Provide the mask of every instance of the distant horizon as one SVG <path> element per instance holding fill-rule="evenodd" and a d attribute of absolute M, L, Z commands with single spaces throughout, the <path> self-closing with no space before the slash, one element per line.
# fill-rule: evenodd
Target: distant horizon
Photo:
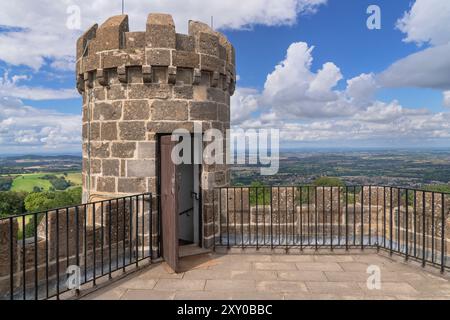
<path fill-rule="evenodd" d="M 385 151 L 390 152 L 396 151 L 397 152 L 403 152 L 426 151 L 446 151 L 450 152 L 450 147 L 405 147 L 401 148 L 393 147 L 318 147 L 293 147 L 286 147 L 280 148 L 280 153 L 293 152 L 344 152 L 342 151 L 351 152 L 381 152 Z M 68 151 L 66 152 L 48 152 L 8 153 L 0 154 L 0 158 L 16 157 L 37 156 L 77 156 L 82 157 L 82 152 L 74 152 Z"/>

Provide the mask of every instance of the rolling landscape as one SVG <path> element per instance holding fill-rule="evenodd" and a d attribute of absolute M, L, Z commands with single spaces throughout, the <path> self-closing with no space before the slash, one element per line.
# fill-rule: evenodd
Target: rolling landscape
<path fill-rule="evenodd" d="M 278 174 L 271 176 L 261 176 L 259 166 L 243 165 L 235 165 L 232 169 L 232 184 L 250 185 L 253 181 L 258 181 L 268 185 L 285 185 L 310 184 L 320 176 L 337 177 L 348 185 L 393 185 L 407 187 L 422 187 L 428 185 L 448 185 L 450 181 L 450 150 L 382 150 L 370 151 L 348 150 L 344 151 L 286 150 L 281 152 L 280 159 L 280 168 Z M 0 158 L 0 191 L 32 192 L 38 188 L 42 191 L 58 190 L 53 184 L 63 177 L 69 185 L 62 186 L 63 190 L 81 186 L 81 156 L 69 156 L 17 156 Z"/>
<path fill-rule="evenodd" d="M 28 155 L 24 156 L 17 156 L 0 158 L 0 191 L 30 192 L 37 191 L 65 190 L 74 187 L 81 186 L 81 157 L 77 156 L 45 156 Z M 63 179 L 67 183 L 61 183 Z"/>
<path fill-rule="evenodd" d="M 258 181 L 268 185 L 285 185 L 312 184 L 319 176 L 338 177 L 347 185 L 392 185 L 406 187 L 421 187 L 429 185 L 449 185 L 450 179 L 450 150 L 407 150 L 397 151 L 393 150 L 361 151 L 352 150 L 340 151 L 299 151 L 293 150 L 280 152 L 280 168 L 278 174 L 271 176 L 261 176 L 259 167 L 253 166 L 235 166 L 232 172 L 232 179 L 233 183 L 248 185 L 254 181 Z"/>

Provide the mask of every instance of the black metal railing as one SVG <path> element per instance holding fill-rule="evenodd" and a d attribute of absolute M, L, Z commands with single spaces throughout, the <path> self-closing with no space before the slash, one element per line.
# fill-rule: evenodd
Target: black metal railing
<path fill-rule="evenodd" d="M 22 300 L 59 298 L 63 294 L 70 292 L 77 293 L 80 287 L 96 286 L 99 280 L 111 278 L 117 273 L 127 272 L 130 266 L 139 266 L 140 262 L 146 260 L 150 262 L 159 257 L 160 249 L 158 239 L 159 226 L 158 215 L 158 197 L 148 194 L 137 195 L 40 212 L 12 216 L 0 219 L 0 299 Z"/>
<path fill-rule="evenodd" d="M 332 187 L 302 186 L 266 186 L 264 187 L 228 187 L 216 189 L 214 194 L 213 231 L 214 243 L 216 247 L 265 248 L 283 248 L 287 250 L 312 248 L 317 250 L 321 248 L 336 249 L 357 249 L 375 248 L 404 256 L 406 260 L 413 259 L 421 261 L 424 266 L 428 264 L 439 267 L 443 271 L 450 269 L 448 260 L 450 235 L 450 194 L 423 190 L 394 187 L 362 186 Z"/>

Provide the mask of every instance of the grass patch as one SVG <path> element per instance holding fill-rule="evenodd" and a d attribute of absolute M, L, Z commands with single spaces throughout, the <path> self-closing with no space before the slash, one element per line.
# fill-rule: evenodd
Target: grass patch
<path fill-rule="evenodd" d="M 79 186 L 82 184 L 82 174 L 79 172 L 74 172 L 72 173 L 68 173 L 66 180 L 72 182 L 74 185 Z"/>
<path fill-rule="evenodd" d="M 42 189 L 42 191 L 49 191 L 52 186 L 51 182 L 49 180 L 41 179 L 43 177 L 47 175 L 54 175 L 58 177 L 62 177 L 65 176 L 61 173 L 34 173 L 32 174 L 12 175 L 10 176 L 15 176 L 10 191 L 21 192 L 33 192 L 34 187 L 38 187 Z M 70 187 L 76 187 L 82 185 L 82 177 L 80 172 L 68 172 L 65 178 L 68 181 L 72 182 L 74 186 Z"/>
<path fill-rule="evenodd" d="M 36 187 L 42 188 L 44 191 L 48 191 L 52 186 L 49 180 L 39 179 L 46 174 L 24 174 L 15 178 L 12 184 L 11 191 L 20 192 L 33 192 L 33 188 Z"/>

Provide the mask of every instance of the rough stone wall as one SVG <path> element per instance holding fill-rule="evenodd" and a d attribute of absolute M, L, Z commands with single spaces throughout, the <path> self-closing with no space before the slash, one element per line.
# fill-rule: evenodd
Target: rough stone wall
<path fill-rule="evenodd" d="M 16 220 L 6 220 L 1 220 L 0 223 L 0 297 L 10 292 L 10 280 L 9 276 L 11 269 L 11 258 L 12 260 L 13 272 L 17 272 L 19 265 L 18 251 L 16 245 L 17 241 L 18 225 Z M 13 285 L 15 288 L 18 284 L 18 281 L 14 281 Z M 13 247 L 13 252 L 12 257 L 10 252 L 11 248 L 11 243 Z"/>
<path fill-rule="evenodd" d="M 83 98 L 83 185 L 85 202 L 114 197 L 119 195 L 157 192 L 158 160 L 158 134 L 170 134 L 176 129 L 183 128 L 193 132 L 195 122 L 204 130 L 215 127 L 223 132 L 230 127 L 230 96 L 234 93 L 236 80 L 234 48 L 224 36 L 203 23 L 189 21 L 189 35 L 176 33 L 172 16 L 163 14 L 149 14 L 145 32 L 129 32 L 127 15 L 111 17 L 99 27 L 94 25 L 80 37 L 77 43 L 77 87 Z M 201 186 L 204 211 L 210 210 L 212 205 L 211 190 L 217 186 L 223 186 L 229 183 L 229 171 L 226 165 L 203 165 Z M 206 222 L 203 234 L 208 238 L 210 226 Z"/>

